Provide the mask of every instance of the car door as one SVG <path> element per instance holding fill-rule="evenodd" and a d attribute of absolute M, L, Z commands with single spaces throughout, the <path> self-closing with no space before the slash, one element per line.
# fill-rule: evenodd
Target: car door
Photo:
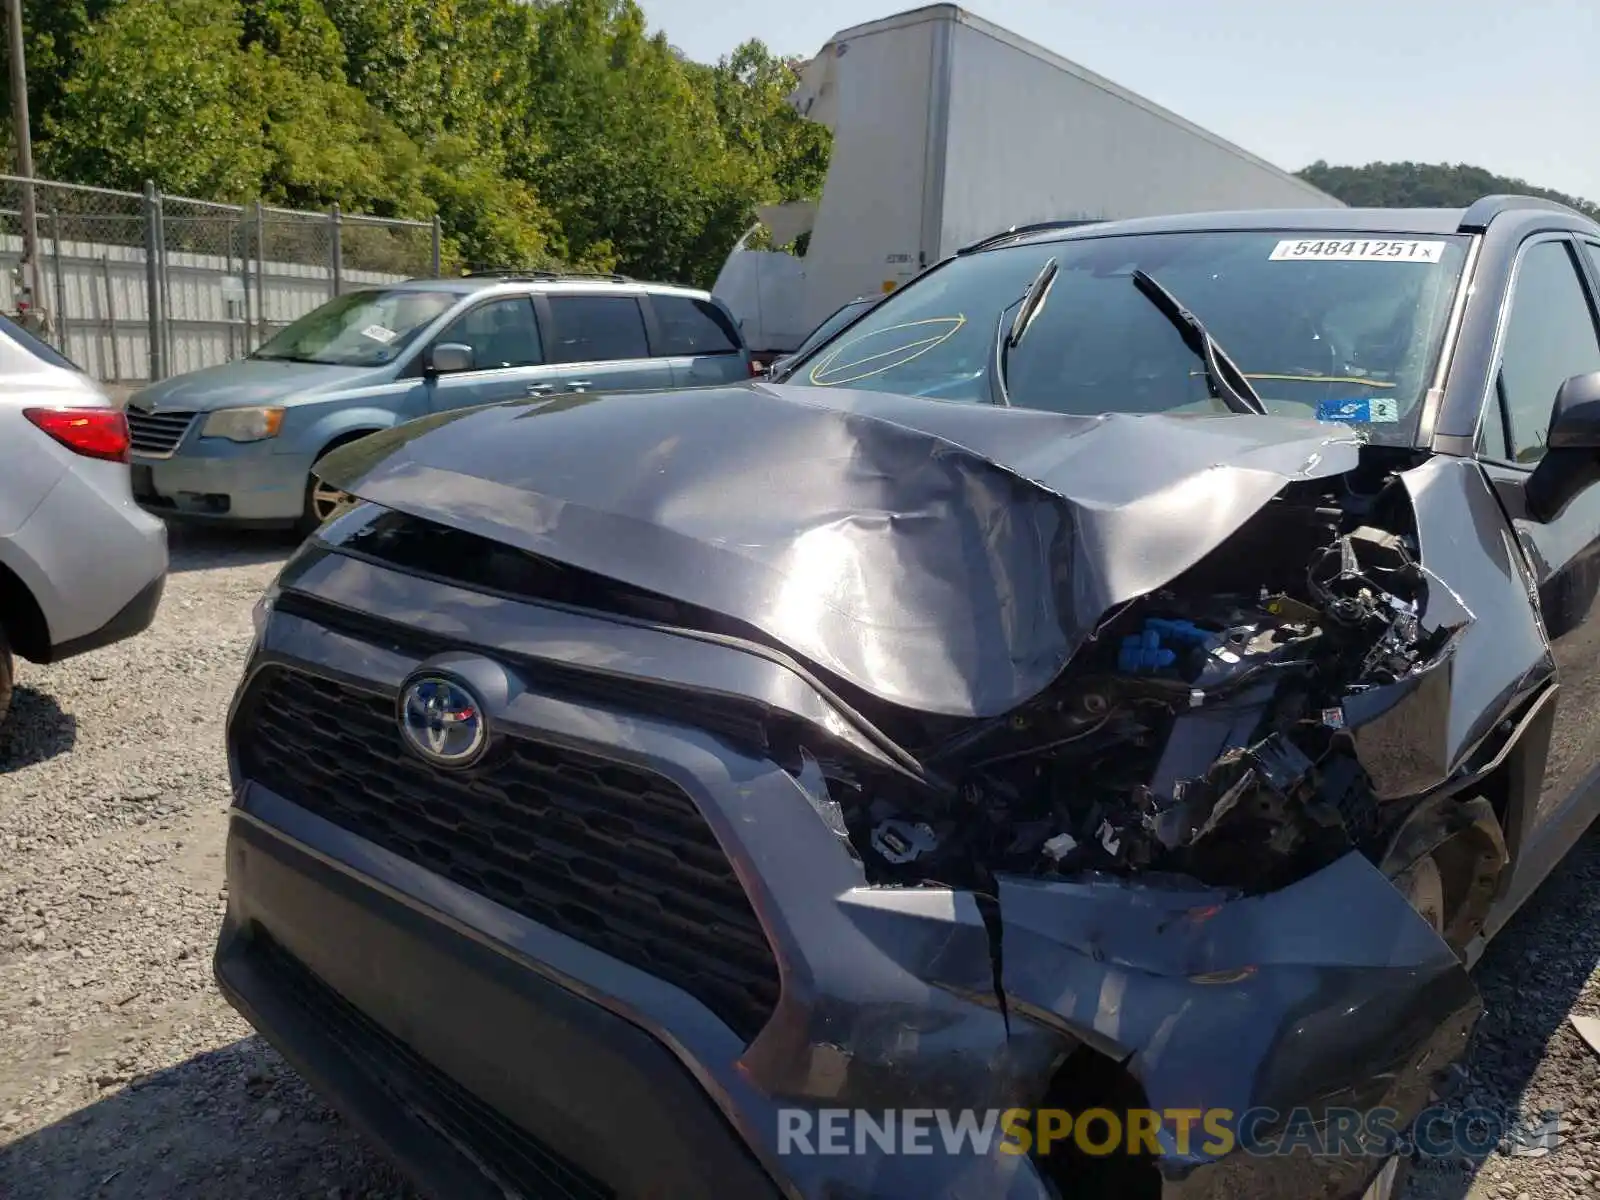
<path fill-rule="evenodd" d="M 429 411 L 440 411 L 525 397 L 552 394 L 559 390 L 561 370 L 545 364 L 532 298 L 527 294 L 498 296 L 475 305 L 462 312 L 433 339 L 429 349 L 442 344 L 466 344 L 473 352 L 473 364 L 468 370 L 440 373 L 428 371 L 428 351 L 424 355 Z"/>
<path fill-rule="evenodd" d="M 750 378 L 749 358 L 732 317 L 713 300 L 682 293 L 652 292 L 643 299 L 654 353 L 667 358 L 675 387 L 711 386 Z"/>
<path fill-rule="evenodd" d="M 621 391 L 672 387 L 673 383 L 670 361 L 652 355 L 644 313 L 637 293 L 586 289 L 568 291 L 550 290 L 535 296 L 549 362 L 562 368 L 561 389 L 570 392 Z"/>
<path fill-rule="evenodd" d="M 1600 591 L 1600 486 L 1581 491 L 1554 519 L 1542 523 L 1527 516 L 1525 488 L 1542 457 L 1557 390 L 1571 376 L 1600 370 L 1600 313 L 1579 245 L 1563 234 L 1542 234 L 1529 238 L 1519 248 L 1479 439 L 1479 456 L 1513 523 L 1534 572 L 1543 620 L 1557 669 L 1558 693 L 1538 802 L 1522 814 L 1508 814 L 1507 841 L 1514 849 L 1546 840 L 1540 861 L 1563 851 L 1574 830 L 1566 828 L 1575 803 L 1584 800 L 1600 769 L 1600 613 L 1595 602 Z"/>

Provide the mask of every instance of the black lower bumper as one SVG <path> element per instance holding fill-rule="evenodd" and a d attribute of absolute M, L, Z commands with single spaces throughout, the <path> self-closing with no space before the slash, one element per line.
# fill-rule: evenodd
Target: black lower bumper
<path fill-rule="evenodd" d="M 100 648 L 137 635 L 149 627 L 155 618 L 164 589 L 166 577 L 164 572 L 146 585 L 103 626 L 77 638 L 50 646 L 48 662 L 54 663 L 73 656 Z"/>
<path fill-rule="evenodd" d="M 223 994 L 312 1085 L 390 1154 L 404 1171 L 441 1200 L 504 1200 L 507 1195 L 598 1200 L 610 1197 L 777 1196 L 774 1185 L 681 1064 L 645 1032 L 502 954 L 376 891 L 236 816 L 229 849 L 230 909 L 214 962 Z"/>

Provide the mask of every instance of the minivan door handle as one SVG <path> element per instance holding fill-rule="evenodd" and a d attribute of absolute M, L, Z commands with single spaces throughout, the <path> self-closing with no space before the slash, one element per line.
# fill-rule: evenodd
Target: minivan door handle
<path fill-rule="evenodd" d="M 580 392 L 592 386 L 592 381 L 582 380 L 570 380 L 567 385 L 569 389 L 576 392 Z"/>
<path fill-rule="evenodd" d="M 552 383 L 529 383 L 526 387 L 526 394 L 534 396 L 547 396 L 553 394 L 556 386 Z"/>

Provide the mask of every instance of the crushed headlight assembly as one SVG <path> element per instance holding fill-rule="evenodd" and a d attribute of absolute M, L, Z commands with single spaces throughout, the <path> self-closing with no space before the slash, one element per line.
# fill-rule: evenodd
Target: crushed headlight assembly
<path fill-rule="evenodd" d="M 285 410 L 281 407 L 254 407 L 218 410 L 208 415 L 202 427 L 201 436 L 207 438 L 221 438 L 240 443 L 259 441 L 277 436 L 281 428 Z"/>

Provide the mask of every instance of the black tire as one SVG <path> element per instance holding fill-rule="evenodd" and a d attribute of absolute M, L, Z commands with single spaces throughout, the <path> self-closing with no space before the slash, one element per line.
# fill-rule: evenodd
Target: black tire
<path fill-rule="evenodd" d="M 4 724 L 10 708 L 14 688 L 15 670 L 14 659 L 3 627 L 0 627 L 0 725 Z"/>

